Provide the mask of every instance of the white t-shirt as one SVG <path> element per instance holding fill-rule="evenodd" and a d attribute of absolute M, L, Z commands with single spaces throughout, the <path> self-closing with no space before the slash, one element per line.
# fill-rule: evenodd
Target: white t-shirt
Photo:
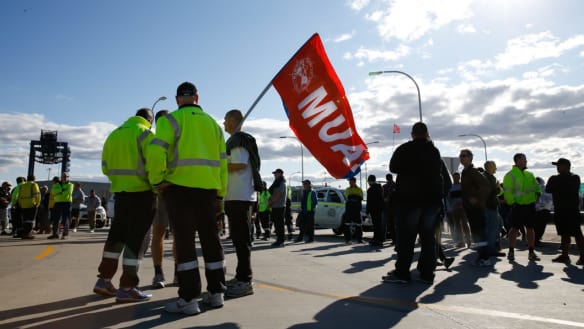
<path fill-rule="evenodd" d="M 228 174 L 227 192 L 223 200 L 232 201 L 236 200 L 239 201 L 256 201 L 256 194 L 253 188 L 253 184 L 252 171 L 250 165 L 248 151 L 242 147 L 237 147 L 233 149 L 232 148 L 230 156 L 228 156 L 228 163 L 233 164 L 247 164 L 246 168 L 241 170 L 231 171 Z"/>

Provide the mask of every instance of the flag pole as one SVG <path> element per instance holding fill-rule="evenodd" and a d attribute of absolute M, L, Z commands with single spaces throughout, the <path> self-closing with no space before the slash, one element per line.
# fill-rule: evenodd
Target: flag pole
<path fill-rule="evenodd" d="M 316 36 L 318 35 L 318 33 L 314 33 L 306 42 L 302 44 L 302 45 L 294 54 L 282 67 L 277 73 L 270 81 L 260 94 L 252 104 L 251 106 L 244 116 L 242 120 L 236 129 L 236 131 L 240 129 L 246 119 L 255 107 L 267 92 L 270 88 L 272 85 L 274 80 L 280 73 L 296 55 L 302 48 Z"/>

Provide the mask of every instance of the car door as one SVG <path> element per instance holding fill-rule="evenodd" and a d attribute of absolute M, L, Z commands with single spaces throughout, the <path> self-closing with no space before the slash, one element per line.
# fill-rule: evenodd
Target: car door
<path fill-rule="evenodd" d="M 334 228 L 338 227 L 340 222 L 339 219 L 342 214 L 343 213 L 339 213 L 340 209 L 339 205 L 342 205 L 341 200 L 338 194 L 335 190 L 331 189 L 321 189 L 317 191 L 318 204 L 317 209 L 315 213 L 315 226 L 322 228 Z"/>

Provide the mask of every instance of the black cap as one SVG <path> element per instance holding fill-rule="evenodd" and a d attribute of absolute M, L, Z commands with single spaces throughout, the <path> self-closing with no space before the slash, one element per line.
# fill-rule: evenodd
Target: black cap
<path fill-rule="evenodd" d="M 367 181 L 369 182 L 373 181 L 374 183 L 376 180 L 376 176 L 374 175 L 369 175 Z"/>
<path fill-rule="evenodd" d="M 196 96 L 197 94 L 197 90 L 194 84 L 193 84 L 189 82 L 184 82 L 178 86 L 176 95 L 177 97 L 184 96 Z"/>
<path fill-rule="evenodd" d="M 564 158 L 559 158 L 556 162 L 552 162 L 552 165 L 564 165 L 571 166 L 571 165 L 570 161 Z"/>
<path fill-rule="evenodd" d="M 272 172 L 272 174 L 276 174 L 277 173 L 282 174 L 284 173 L 282 169 L 279 168 L 277 169 L 276 170 Z"/>
<path fill-rule="evenodd" d="M 302 181 L 303 184 L 311 184 L 311 181 L 307 179 L 307 180 Z"/>

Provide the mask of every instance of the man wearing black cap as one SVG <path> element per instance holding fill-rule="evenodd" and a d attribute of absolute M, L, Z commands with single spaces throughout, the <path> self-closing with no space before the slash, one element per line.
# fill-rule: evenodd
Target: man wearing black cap
<path fill-rule="evenodd" d="M 283 175 L 283 170 L 278 168 L 273 173 L 275 179 L 269 189 L 271 196 L 268 203 L 268 207 L 272 209 L 271 214 L 271 218 L 274 223 L 276 234 L 276 241 L 270 246 L 275 247 L 283 247 L 285 239 L 284 224 L 284 216 L 287 190 L 286 181 Z"/>
<path fill-rule="evenodd" d="M 8 219 L 7 208 L 10 203 L 11 196 L 10 191 L 11 185 L 8 181 L 4 181 L 0 188 L 0 221 L 1 231 L 0 235 L 9 235 L 6 231 L 8 224 Z"/>
<path fill-rule="evenodd" d="M 306 243 L 310 243 L 314 241 L 314 232 L 315 210 L 318 202 L 317 201 L 316 193 L 313 191 L 310 180 L 305 180 L 302 182 L 303 186 L 303 192 L 301 202 L 301 210 L 298 216 L 297 221 L 299 221 L 299 233 L 298 237 L 293 242 L 302 242 L 305 234 L 307 237 Z"/>
<path fill-rule="evenodd" d="M 565 158 L 561 158 L 557 161 L 551 163 L 557 167 L 558 174 L 549 178 L 545 190 L 552 194 L 554 207 L 554 221 L 557 229 L 557 233 L 561 236 L 561 254 L 551 261 L 568 264 L 570 263 L 569 252 L 571 236 L 574 236 L 580 252 L 580 257 L 576 264 L 579 265 L 584 265 L 584 237 L 581 229 L 580 222 L 579 200 L 580 178 L 578 175 L 571 173 L 571 162 Z"/>
<path fill-rule="evenodd" d="M 427 284 L 433 284 L 436 262 L 436 247 L 435 229 L 443 195 L 442 161 L 439 150 L 435 147 L 429 137 L 427 126 L 423 122 L 418 122 L 413 125 L 411 134 L 412 140 L 401 145 L 396 149 L 390 161 L 390 171 L 397 174 L 395 198 L 397 203 L 396 224 L 398 237 L 396 247 L 398 257 L 394 270 L 382 278 L 383 282 L 396 283 L 405 283 L 411 281 L 410 266 L 413 258 L 415 241 L 418 234 L 420 238 L 422 247 L 417 267 L 420 272 L 420 281 Z"/>
<path fill-rule="evenodd" d="M 225 288 L 225 261 L 215 217 L 221 212 L 223 200 L 227 189 L 228 166 L 223 131 L 216 121 L 198 105 L 198 95 L 196 87 L 191 82 L 184 82 L 177 87 L 176 101 L 179 108 L 158 120 L 156 134 L 148 149 L 147 167 L 149 181 L 164 199 L 176 243 L 176 271 L 179 288 L 178 292 L 179 298 L 165 305 L 165 311 L 190 315 L 200 313 L 197 297 L 201 294 L 202 286 L 195 244 L 195 233 L 198 233 L 203 256 L 208 293 L 203 302 L 214 308 L 222 307 Z"/>

